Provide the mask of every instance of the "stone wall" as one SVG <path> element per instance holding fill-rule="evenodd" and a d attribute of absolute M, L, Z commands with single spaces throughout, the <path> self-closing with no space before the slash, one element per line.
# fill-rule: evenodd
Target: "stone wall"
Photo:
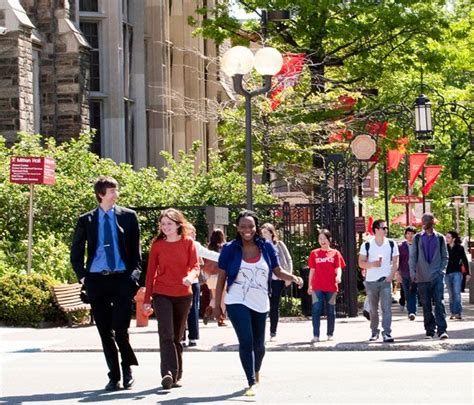
<path fill-rule="evenodd" d="M 4 136 L 8 143 L 15 142 L 17 131 L 22 131 L 33 133 L 34 129 L 33 90 L 33 68 L 31 34 L 31 30 L 27 28 L 9 33 L 0 37 L 0 130 L 0 134 Z"/>
<path fill-rule="evenodd" d="M 69 20 L 69 2 L 65 0 L 21 0 L 20 2 L 35 27 L 41 39 L 39 47 L 39 73 L 40 111 L 41 117 L 39 130 L 43 135 L 52 136 L 59 141 L 70 139 L 89 127 L 88 87 L 89 57 L 87 43 Z M 16 32 L 17 41 L 9 38 L 8 49 L 11 56 L 5 57 L 5 39 L 0 44 L 0 75 L 3 84 L 12 86 L 8 91 L 9 96 L 7 100 L 1 99 L 1 109 L 6 112 L 0 120 L 0 130 L 7 130 L 14 134 L 17 130 L 34 132 L 34 123 L 32 73 L 33 59 L 30 35 L 26 33 Z M 18 68 L 16 73 L 14 57 L 18 62 Z"/>

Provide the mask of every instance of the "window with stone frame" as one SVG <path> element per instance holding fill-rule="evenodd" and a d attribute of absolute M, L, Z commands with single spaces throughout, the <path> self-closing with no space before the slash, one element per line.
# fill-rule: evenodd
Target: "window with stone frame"
<path fill-rule="evenodd" d="M 89 12 L 98 12 L 99 10 L 99 1 L 97 0 L 80 0 L 79 3 L 79 9 L 80 11 Z"/>
<path fill-rule="evenodd" d="M 101 91 L 100 74 L 100 52 L 99 45 L 100 41 L 99 34 L 99 22 L 80 22 L 80 29 L 91 47 L 90 54 L 90 81 L 89 87 L 90 91 Z"/>

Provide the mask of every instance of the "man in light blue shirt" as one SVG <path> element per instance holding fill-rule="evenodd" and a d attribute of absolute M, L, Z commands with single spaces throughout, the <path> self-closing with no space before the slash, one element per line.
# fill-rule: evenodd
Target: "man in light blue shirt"
<path fill-rule="evenodd" d="M 101 176 L 93 186 L 100 206 L 80 216 L 76 227 L 71 248 L 71 263 L 79 281 L 85 286 L 102 343 L 104 353 L 109 371 L 109 382 L 104 389 L 111 391 L 120 389 L 121 374 L 123 378 L 123 387 L 128 390 L 134 383 L 131 366 L 139 364 L 130 344 L 128 331 L 132 313 L 132 301 L 139 287 L 138 282 L 141 270 L 140 231 L 136 212 L 115 204 L 119 194 L 117 181 L 111 177 Z M 120 351 L 121 364 L 118 360 Z"/>

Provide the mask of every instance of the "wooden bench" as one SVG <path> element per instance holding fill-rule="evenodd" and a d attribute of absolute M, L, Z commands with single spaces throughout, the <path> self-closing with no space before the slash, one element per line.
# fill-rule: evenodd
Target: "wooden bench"
<path fill-rule="evenodd" d="M 90 311 L 91 308 L 89 304 L 85 304 L 80 298 L 80 294 L 82 286 L 78 283 L 73 284 L 64 284 L 53 286 L 53 294 L 55 303 L 57 304 L 61 311 L 65 312 L 68 318 L 68 323 L 69 327 L 72 327 L 72 318 L 71 313 L 75 311 L 82 310 L 86 310 Z M 94 324 L 92 313 L 90 313 L 90 324 Z"/>

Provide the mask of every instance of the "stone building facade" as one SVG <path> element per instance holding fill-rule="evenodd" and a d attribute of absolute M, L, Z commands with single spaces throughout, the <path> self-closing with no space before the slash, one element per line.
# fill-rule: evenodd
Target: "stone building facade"
<path fill-rule="evenodd" d="M 0 132 L 10 143 L 15 141 L 17 131 L 38 132 L 61 141 L 75 137 L 82 131 L 93 128 L 98 131 L 91 149 L 103 157 L 109 157 L 118 162 L 128 162 L 138 168 L 150 165 L 160 167 L 164 162 L 159 154 L 163 149 L 177 156 L 179 150 L 188 150 L 196 139 L 203 143 L 198 161 L 206 161 L 208 148 L 216 146 L 216 121 L 208 111 L 209 103 L 221 99 L 225 93 L 218 84 L 216 65 L 208 62 L 217 56 L 217 48 L 214 43 L 192 36 L 192 28 L 187 25 L 188 16 L 195 15 L 196 0 L 0 0 Z"/>

